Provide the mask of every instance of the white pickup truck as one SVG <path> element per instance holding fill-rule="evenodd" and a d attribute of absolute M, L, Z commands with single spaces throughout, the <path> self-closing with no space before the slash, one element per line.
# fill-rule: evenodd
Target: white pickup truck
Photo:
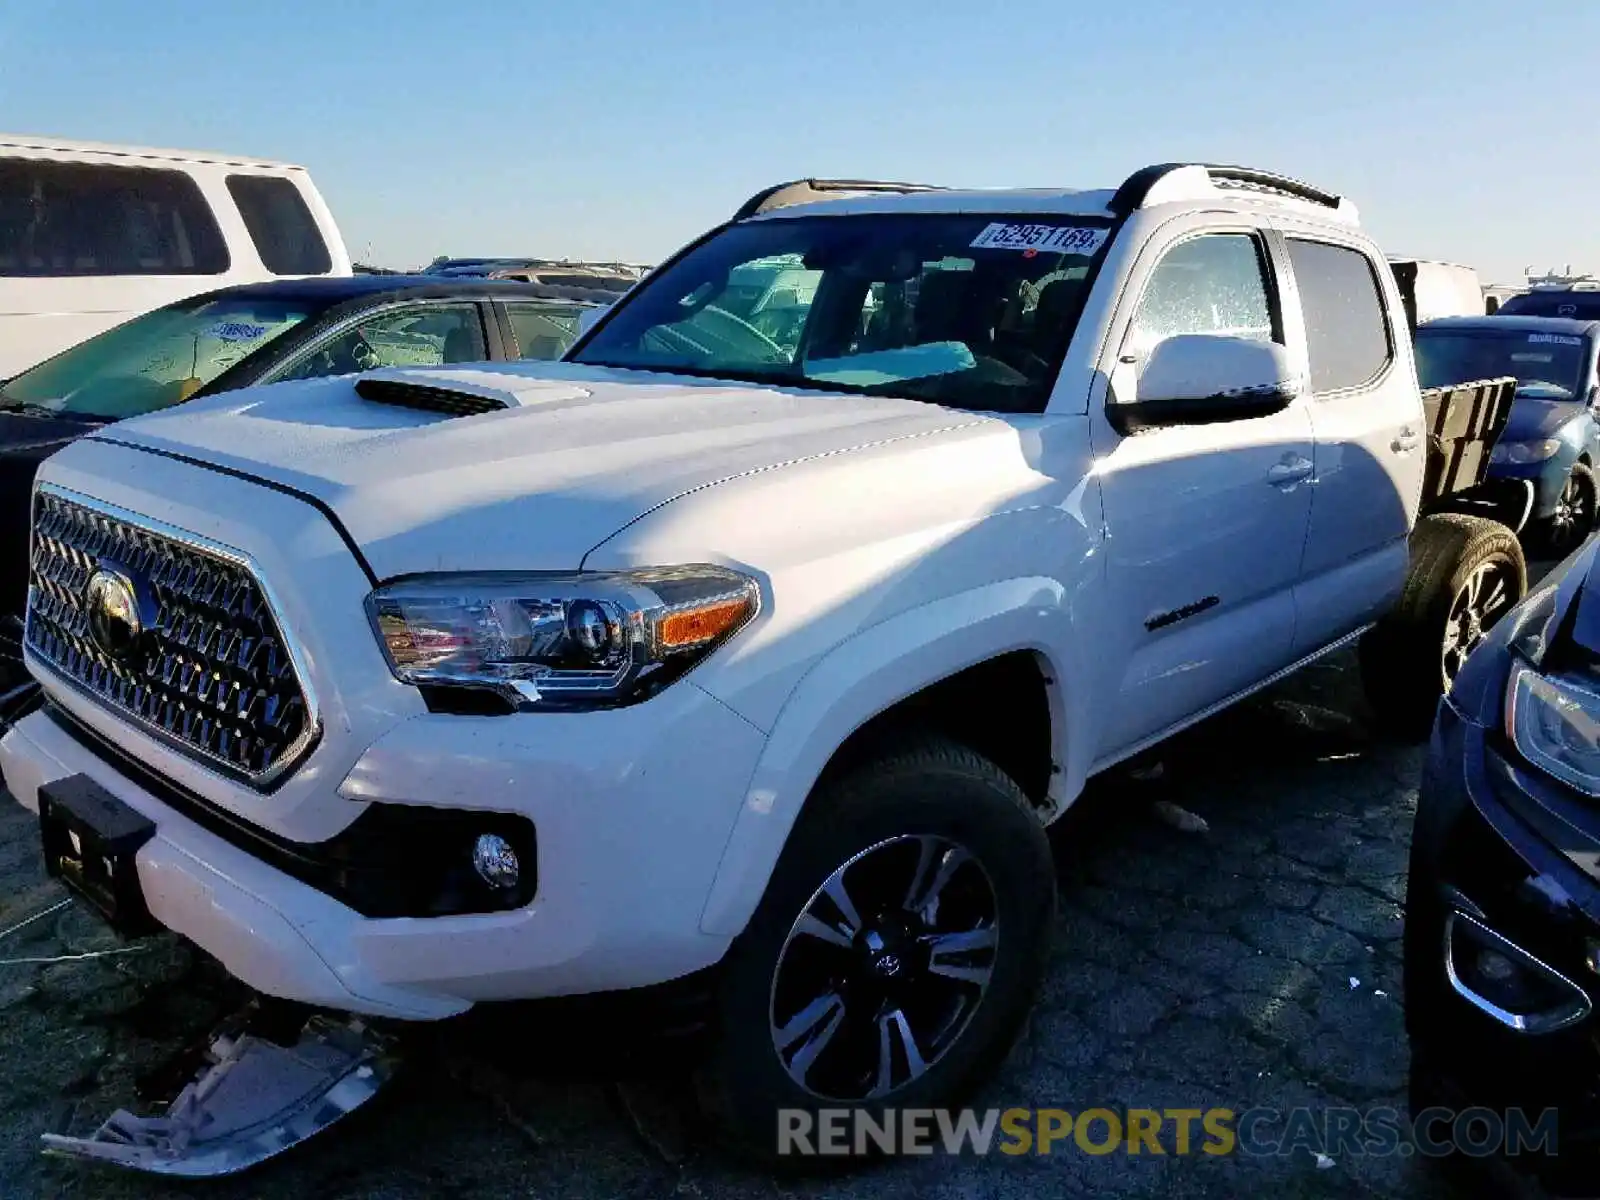
<path fill-rule="evenodd" d="M 26 652 L 49 701 L 0 740 L 5 783 L 41 819 L 48 864 L 127 929 L 163 925 L 192 940 L 259 992 L 325 1009 L 428 1022 L 486 1002 L 701 982 L 716 1002 L 703 1094 L 733 1141 L 772 1154 L 779 1109 L 934 1106 L 954 1101 L 1005 1055 L 1041 973 L 1057 896 L 1046 827 L 1105 769 L 1361 634 L 1399 603 L 1435 630 L 1418 653 L 1394 640 L 1377 665 L 1436 694 L 1456 654 L 1525 586 L 1511 531 L 1463 516 L 1439 517 L 1417 571 L 1408 550 L 1425 486 L 1427 431 L 1396 281 L 1345 199 L 1257 170 L 1173 164 L 1141 170 L 1113 191 L 955 191 L 900 184 L 805 181 L 768 190 L 643 280 L 558 363 L 393 371 L 232 393 L 94 433 L 45 462 L 37 485 Z M 759 262 L 805 284 L 805 319 L 762 330 L 717 304 L 742 265 Z M 65 1148 L 120 1160 L 169 1133 L 116 1133 Z"/>

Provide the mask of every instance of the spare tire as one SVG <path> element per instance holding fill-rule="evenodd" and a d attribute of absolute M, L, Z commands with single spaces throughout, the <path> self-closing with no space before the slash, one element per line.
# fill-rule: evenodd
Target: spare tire
<path fill-rule="evenodd" d="M 1363 685 L 1370 704 L 1397 731 L 1410 736 L 1426 736 L 1438 704 L 1464 662 L 1490 628 L 1523 598 L 1527 589 L 1527 567 L 1521 546 L 1513 531 L 1496 520 L 1456 513 L 1444 513 L 1421 518 L 1410 536 L 1411 566 L 1400 601 L 1362 640 L 1360 651 Z"/>

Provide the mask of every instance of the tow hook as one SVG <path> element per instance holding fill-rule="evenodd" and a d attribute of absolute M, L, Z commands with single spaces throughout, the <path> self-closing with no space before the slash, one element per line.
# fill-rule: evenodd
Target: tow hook
<path fill-rule="evenodd" d="M 371 1099 L 393 1076 L 399 1064 L 396 1039 L 347 1014 L 310 1013 L 296 1028 L 282 1029 L 282 1009 L 257 1004 L 213 1034 L 200 1059 L 199 1067 L 161 1116 L 143 1117 L 119 1109 L 88 1138 L 43 1134 L 44 1153 L 159 1175 L 189 1178 L 219 1177 L 248 1169 L 312 1137 Z M 276 1032 L 261 1018 L 268 1012 L 279 1018 Z"/>

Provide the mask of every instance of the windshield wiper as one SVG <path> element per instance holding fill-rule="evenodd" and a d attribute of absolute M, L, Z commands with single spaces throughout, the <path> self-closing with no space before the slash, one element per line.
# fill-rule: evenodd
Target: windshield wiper
<path fill-rule="evenodd" d="M 43 417 L 55 417 L 61 414 L 45 405 L 6 398 L 2 398 L 0 402 L 0 412 L 15 412 L 30 416 Z"/>

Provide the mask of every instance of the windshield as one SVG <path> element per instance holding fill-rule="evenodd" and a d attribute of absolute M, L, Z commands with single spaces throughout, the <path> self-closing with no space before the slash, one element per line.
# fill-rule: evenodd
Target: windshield
<path fill-rule="evenodd" d="M 1416 352 L 1419 381 L 1424 388 L 1450 386 L 1473 381 L 1514 376 L 1519 382 L 1517 395 L 1552 400 L 1571 400 L 1583 393 L 1587 351 L 1585 338 L 1556 333 L 1440 332 L 1422 331 L 1416 337 Z"/>
<path fill-rule="evenodd" d="M 312 304 L 240 297 L 174 305 L 151 312 L 88 340 L 4 383 L 0 396 L 6 405 L 98 419 L 116 420 L 151 412 L 185 400 L 247 355 L 277 339 L 312 314 Z"/>
<path fill-rule="evenodd" d="M 635 293 L 569 361 L 771 384 L 899 396 L 979 411 L 1042 412 L 1087 293 L 1091 260 L 1108 236 L 1107 222 L 1078 218 L 937 214 L 876 214 L 855 216 L 774 218 L 737 224 L 717 234 L 638 286 Z"/>

